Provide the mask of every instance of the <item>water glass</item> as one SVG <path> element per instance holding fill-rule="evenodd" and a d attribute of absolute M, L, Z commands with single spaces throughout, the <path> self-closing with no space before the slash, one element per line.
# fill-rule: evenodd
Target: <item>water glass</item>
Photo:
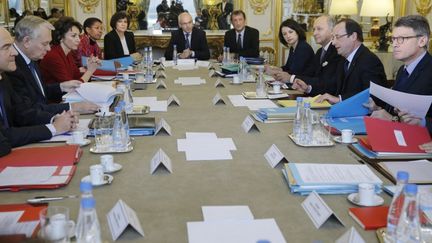
<path fill-rule="evenodd" d="M 67 207 L 57 206 L 51 206 L 40 211 L 39 217 L 41 228 L 39 234 L 39 236 L 47 242 L 64 243 L 70 243 L 70 236 L 74 231 L 75 223 L 71 220 L 69 220 L 69 210 Z"/>
<path fill-rule="evenodd" d="M 430 191 L 421 191 L 419 195 L 419 207 L 420 219 L 421 241 L 422 243 L 431 242 L 432 242 L 432 192 Z"/>
<path fill-rule="evenodd" d="M 113 144 L 112 134 L 113 124 L 113 116 L 110 116 L 106 117 L 97 117 L 95 121 L 95 141 L 96 147 L 98 151 L 105 151 L 110 150 Z"/>

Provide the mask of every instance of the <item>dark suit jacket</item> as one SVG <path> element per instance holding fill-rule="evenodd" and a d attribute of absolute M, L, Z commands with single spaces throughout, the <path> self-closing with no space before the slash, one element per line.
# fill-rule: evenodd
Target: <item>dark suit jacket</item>
<path fill-rule="evenodd" d="M 230 49 L 230 53 L 238 53 L 238 56 L 249 57 L 258 57 L 259 55 L 259 31 L 256 29 L 252 28 L 248 26 L 245 26 L 245 29 L 243 39 L 242 48 L 239 50 L 237 46 L 237 39 L 236 30 L 234 29 L 229 30 L 225 33 L 224 42 L 224 46 L 229 47 Z"/>
<path fill-rule="evenodd" d="M 10 80 L 15 92 L 31 107 L 36 109 L 40 109 L 54 114 L 60 113 L 65 110 L 69 110 L 69 103 L 53 104 L 48 104 L 48 100 L 61 100 L 62 94 L 59 83 L 48 84 L 44 84 L 41 74 L 37 65 L 36 66 L 36 72 L 37 72 L 42 85 L 46 96 L 44 96 L 32 73 L 30 69 L 26 63 L 22 55 L 18 53 L 15 59 L 16 61 L 17 68 L 15 71 L 6 73 Z"/>
<path fill-rule="evenodd" d="M 104 58 L 107 59 L 111 59 L 118 58 L 126 56 L 123 51 L 123 48 L 121 43 L 120 38 L 115 30 L 112 30 L 104 36 Z M 127 31 L 125 33 L 125 37 L 126 41 L 129 51 L 130 54 L 135 53 L 136 51 L 135 41 L 133 32 Z"/>
<path fill-rule="evenodd" d="M 322 64 L 320 63 L 320 59 L 323 48 L 318 49 L 314 57 L 313 61 L 314 71 L 313 76 L 297 76 L 295 77 L 301 79 L 313 87 L 310 95 L 316 95 L 321 94 L 328 93 L 332 95 L 336 95 L 337 80 L 335 75 L 339 61 L 344 58 L 338 54 L 336 48 L 331 44 L 330 44 L 323 58 Z"/>
<path fill-rule="evenodd" d="M 29 108 L 27 106 L 14 91 L 6 75 L 2 75 L 2 80 L 0 80 L 0 91 L 3 97 L 3 102 L 5 110 L 8 120 L 7 127 L 4 123 L 2 119 L 0 119 L 0 133 L 6 137 L 12 147 L 21 146 L 30 143 L 36 142 L 47 139 L 51 139 L 52 135 L 49 129 L 44 124 L 48 124 L 52 116 L 50 113 L 40 111 L 40 110 Z"/>
<path fill-rule="evenodd" d="M 292 53 L 290 50 L 290 54 L 285 65 L 282 67 L 283 71 L 288 72 L 289 74 L 309 76 L 312 76 L 314 72 L 313 61 L 314 56 L 314 52 L 310 45 L 305 41 L 299 41 L 296 48 Z"/>
<path fill-rule="evenodd" d="M 0 131 L 0 157 L 1 157 L 8 154 L 11 150 L 11 146 L 9 141 Z"/>
<path fill-rule="evenodd" d="M 377 56 L 374 54 L 366 47 L 362 44 L 358 49 L 350 65 L 346 75 L 345 74 L 344 67 L 346 59 L 342 58 L 339 62 L 336 75 L 337 75 L 337 90 L 336 94 L 341 95 L 343 100 L 344 100 L 370 87 L 370 81 L 382 86 L 387 87 L 387 83 L 386 76 L 383 65 Z"/>
<path fill-rule="evenodd" d="M 207 60 L 210 58 L 210 54 L 205 32 L 195 27 L 193 27 L 191 38 L 191 50 L 195 52 L 194 58 L 201 60 Z M 177 45 L 177 53 L 182 53 L 185 48 L 185 37 L 182 29 L 171 32 L 171 38 L 168 46 L 165 52 L 165 57 L 168 61 L 173 59 L 173 45 Z"/>

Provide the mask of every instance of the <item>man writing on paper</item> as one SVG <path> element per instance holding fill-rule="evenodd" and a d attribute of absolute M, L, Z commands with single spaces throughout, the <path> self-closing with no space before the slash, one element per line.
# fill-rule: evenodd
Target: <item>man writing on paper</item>
<path fill-rule="evenodd" d="M 230 48 L 230 53 L 234 53 L 238 57 L 252 57 L 254 58 L 259 57 L 259 32 L 257 29 L 250 27 L 246 25 L 246 18 L 245 13 L 241 10 L 235 10 L 231 15 L 231 21 L 234 27 L 234 29 L 229 30 L 225 32 L 224 41 L 224 46 Z M 223 57 L 219 56 L 219 61 L 222 61 Z"/>
<path fill-rule="evenodd" d="M 337 103 L 354 95 L 368 88 L 371 81 L 382 86 L 387 86 L 387 81 L 383 65 L 376 55 L 372 53 L 369 49 L 362 44 L 363 40 L 362 30 L 359 24 L 353 20 L 349 19 L 341 19 L 336 25 L 333 30 L 332 43 L 335 47 L 339 55 L 344 57 L 338 63 L 335 75 L 336 77 L 336 91 L 335 95 L 327 93 L 320 95 L 316 100 L 316 102 L 322 102 L 325 100 L 333 104 Z"/>
<path fill-rule="evenodd" d="M 332 95 L 336 95 L 336 91 L 337 85 L 335 73 L 336 73 L 338 64 L 343 58 L 338 54 L 336 49 L 332 43 L 332 31 L 335 24 L 334 18 L 328 15 L 323 15 L 315 20 L 313 27 L 313 35 L 316 43 L 322 46 L 316 53 L 313 60 L 313 66 L 315 67 L 314 76 L 310 77 L 306 76 L 295 76 L 291 79 L 296 81 L 292 84 L 292 88 L 313 96 L 318 94 L 327 93 Z"/>
<path fill-rule="evenodd" d="M 192 17 L 189 13 L 183 11 L 178 17 L 179 26 L 179 30 L 174 31 L 171 33 L 171 37 L 167 50 L 166 48 L 165 57 L 168 61 L 173 59 L 173 46 L 176 45 L 177 47 L 178 58 L 184 59 L 191 58 L 195 58 L 201 60 L 207 60 L 210 58 L 210 54 L 208 46 L 205 32 L 193 26 Z"/>
<path fill-rule="evenodd" d="M 11 72 L 6 73 L 11 81 L 15 92 L 20 95 L 24 102 L 27 102 L 30 107 L 43 110 L 55 114 L 60 113 L 66 110 L 71 110 L 82 113 L 87 113 L 97 111 L 98 105 L 88 102 L 83 102 L 56 104 L 47 104 L 48 100 L 61 100 L 63 92 L 69 92 L 73 91 L 80 86 L 81 82 L 77 80 L 73 80 L 60 83 L 45 84 L 39 70 L 37 61 L 41 60 L 50 49 L 51 36 L 51 32 L 54 28 L 48 21 L 36 16 L 25 16 L 15 27 L 15 41 L 14 46 L 18 52 L 16 59 L 16 63 L 17 69 Z M 57 70 L 51 70 L 54 72 Z"/>
<path fill-rule="evenodd" d="M 17 52 L 13 45 L 13 40 L 6 28 L 0 27 L 0 134 L 4 136 L 11 147 L 15 147 L 43 140 L 50 139 L 53 135 L 60 134 L 70 131 L 75 128 L 78 120 L 76 116 L 72 111 L 65 112 L 52 118 L 51 114 L 37 109 L 29 108 L 14 91 L 7 77 L 3 72 L 16 70 L 15 57 L 17 56 Z M 0 135 L 0 142 L 2 140 Z"/>

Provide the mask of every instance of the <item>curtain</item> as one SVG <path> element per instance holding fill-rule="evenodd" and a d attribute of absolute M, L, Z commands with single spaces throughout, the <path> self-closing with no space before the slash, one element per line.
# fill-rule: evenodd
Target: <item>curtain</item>
<path fill-rule="evenodd" d="M 193 0 L 196 11 L 197 10 L 202 8 L 202 5 L 201 0 Z"/>

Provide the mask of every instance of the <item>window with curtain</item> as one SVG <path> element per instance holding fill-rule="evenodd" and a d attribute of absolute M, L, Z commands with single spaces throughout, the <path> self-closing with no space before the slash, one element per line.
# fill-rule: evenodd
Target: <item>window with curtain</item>
<path fill-rule="evenodd" d="M 157 22 L 157 14 L 156 9 L 158 5 L 163 1 L 160 0 L 150 0 L 149 9 L 147 15 L 148 26 L 150 27 Z M 182 0 L 183 6 L 183 8 L 188 11 L 191 15 L 193 20 L 195 19 L 196 15 L 196 10 L 195 6 L 194 1 L 188 0 L 184 0 L 183 2 Z M 171 1 L 169 0 L 167 1 L 169 6 L 171 5 Z"/>

